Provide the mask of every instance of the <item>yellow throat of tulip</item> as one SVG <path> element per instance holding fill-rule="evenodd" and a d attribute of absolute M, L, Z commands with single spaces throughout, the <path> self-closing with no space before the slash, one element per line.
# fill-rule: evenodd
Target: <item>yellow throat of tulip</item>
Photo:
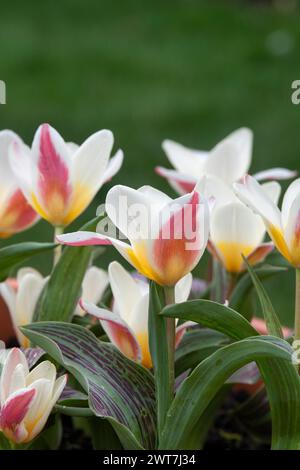
<path fill-rule="evenodd" d="M 216 244 L 216 245 L 221 256 L 222 261 L 224 266 L 227 271 L 233 273 L 237 273 L 241 272 L 243 265 L 243 259 L 242 254 L 246 257 L 253 251 L 254 247 L 249 245 L 244 244 L 235 242 L 220 242 Z"/>

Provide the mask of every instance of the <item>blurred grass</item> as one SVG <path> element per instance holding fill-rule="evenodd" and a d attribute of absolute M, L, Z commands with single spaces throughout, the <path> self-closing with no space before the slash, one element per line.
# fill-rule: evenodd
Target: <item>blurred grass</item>
<path fill-rule="evenodd" d="M 287 0 L 280 4 L 291 7 L 282 10 L 248 1 L 232 2 L 188 0 L 138 0 L 90 1 L 68 0 L 57 2 L 28 0 L 2 3 L 0 25 L 1 62 L 0 77 L 7 85 L 7 105 L 0 107 L 0 128 L 12 128 L 29 143 L 37 126 L 42 122 L 49 122 L 57 128 L 67 140 L 80 142 L 93 132 L 101 128 L 113 129 L 116 142 L 115 148 L 121 147 L 126 152 L 124 166 L 113 182 L 137 187 L 144 184 L 151 184 L 172 194 L 172 190 L 152 171 L 155 165 L 168 163 L 161 149 L 161 141 L 167 137 L 199 149 L 208 149 L 228 133 L 239 126 L 250 126 L 255 132 L 253 172 L 272 166 L 285 166 L 299 169 L 300 141 L 300 107 L 291 104 L 291 81 L 300 78 L 299 52 L 300 48 L 300 10 Z M 292 291 L 293 278 L 292 274 L 281 276 L 267 285 L 282 318 L 286 323 L 291 324 L 293 304 Z M 23 239 L 49 240 L 52 236 L 47 223 L 42 222 L 26 233 L 14 237 L 8 242 L 16 242 Z M 104 199 L 108 188 L 106 184 L 85 214 L 72 225 L 72 230 L 94 216 L 96 208 Z M 50 258 L 38 259 L 33 263 L 46 273 L 50 266 Z M 106 265 L 110 257 L 108 253 L 99 261 Z"/>

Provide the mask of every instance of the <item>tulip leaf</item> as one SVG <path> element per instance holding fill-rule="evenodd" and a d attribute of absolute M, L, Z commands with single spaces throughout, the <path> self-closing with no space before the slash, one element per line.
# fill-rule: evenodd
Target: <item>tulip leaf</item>
<path fill-rule="evenodd" d="M 259 299 L 261 305 L 262 311 L 266 324 L 267 330 L 270 335 L 279 336 L 277 337 L 283 338 L 282 327 L 281 329 L 281 324 L 271 302 L 271 301 L 266 291 L 258 277 L 244 256 L 244 262 L 246 265 L 247 269 L 252 281 Z"/>
<path fill-rule="evenodd" d="M 34 317 L 35 321 L 71 321 L 74 311 L 80 296 L 82 283 L 84 276 L 89 264 L 93 248 L 91 247 L 64 247 L 61 257 L 55 266 L 50 278 L 43 290 L 35 311 Z M 83 230 L 94 231 L 99 221 L 104 216 L 100 216 L 93 219 L 80 229 Z"/>
<path fill-rule="evenodd" d="M 96 416 L 109 419 L 125 449 L 154 448 L 156 436 L 155 403 L 154 382 L 153 377 L 148 370 L 126 358 L 111 344 L 101 342 L 88 330 L 78 325 L 60 322 L 42 322 L 30 324 L 22 329 L 23 333 L 35 344 L 42 348 L 57 362 L 75 377 L 88 395 L 90 408 Z"/>
<path fill-rule="evenodd" d="M 176 377 L 178 376 L 188 369 L 192 369 L 198 365 L 201 361 L 207 357 L 213 352 L 228 342 L 228 338 L 223 334 L 207 328 L 193 329 L 185 333 L 179 345 L 176 350 L 175 357 L 175 371 Z"/>
<path fill-rule="evenodd" d="M 230 297 L 230 307 L 237 311 L 241 312 L 242 308 L 253 289 L 254 288 L 252 280 L 250 276 L 249 272 L 245 272 L 239 280 L 232 293 Z M 266 265 L 262 267 L 254 268 L 255 273 L 261 282 L 262 281 L 270 278 L 277 274 L 280 274 L 286 271 L 286 267 Z"/>
<path fill-rule="evenodd" d="M 34 256 L 54 249 L 56 245 L 53 243 L 24 242 L 23 242 L 24 243 L 14 244 L 0 249 L 0 281 L 4 281 L 8 277 L 11 270 L 15 265 L 22 263 L 26 261 L 30 258 Z"/>
<path fill-rule="evenodd" d="M 270 336 L 264 337 L 260 336 L 242 340 L 226 346 L 216 351 L 201 363 L 182 384 L 169 410 L 166 421 L 160 445 L 161 449 L 182 449 L 184 440 L 192 431 L 202 414 L 230 376 L 237 370 L 250 362 L 263 360 L 271 358 L 273 363 L 277 362 L 279 366 L 277 372 L 271 369 L 267 371 L 264 377 L 269 398 L 276 396 L 279 401 L 276 404 L 276 415 L 280 414 L 284 419 L 284 428 L 274 430 L 275 424 L 273 420 L 273 449 L 300 449 L 300 383 L 298 375 L 291 362 L 292 349 L 288 343 L 283 340 Z M 280 370 L 280 381 L 277 374 Z"/>
<path fill-rule="evenodd" d="M 272 448 L 277 449 L 294 449 L 300 447 L 300 379 L 290 359 L 289 360 L 260 358 L 256 361 L 263 379 L 267 387 L 268 395 L 272 417 Z M 216 330 L 228 335 L 232 340 L 241 340 L 253 335 L 259 335 L 256 331 L 244 317 L 230 308 L 204 300 L 198 300 L 165 307 L 162 312 L 163 315 L 176 317 L 186 320 L 192 320 L 202 324 L 202 325 Z M 281 344 L 289 344 L 284 341 L 277 338 L 277 341 Z M 220 352 L 226 348 L 222 348 L 212 355 Z M 207 359 L 198 366 L 199 368 Z"/>

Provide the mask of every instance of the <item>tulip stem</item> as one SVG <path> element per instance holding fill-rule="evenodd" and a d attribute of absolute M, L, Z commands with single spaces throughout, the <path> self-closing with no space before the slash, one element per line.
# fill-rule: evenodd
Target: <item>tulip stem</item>
<path fill-rule="evenodd" d="M 296 340 L 300 340 L 300 269 L 296 269 L 296 275 L 295 296 L 295 315 L 294 334 L 294 339 Z"/>
<path fill-rule="evenodd" d="M 62 246 L 63 245 L 59 244 L 54 248 L 54 253 L 53 266 L 55 266 L 59 260 L 62 252 Z M 57 242 L 56 238 L 59 234 L 60 236 L 63 232 L 63 227 L 61 226 L 55 226 L 54 229 L 54 243 L 58 243 Z"/>
<path fill-rule="evenodd" d="M 175 351 L 175 318 L 167 318 L 166 321 L 167 334 L 168 350 L 168 370 L 169 378 L 170 400 L 170 405 L 174 397 L 175 379 L 174 361 Z M 169 287 L 165 287 L 165 299 L 166 305 L 173 304 L 175 303 L 175 290 L 173 286 L 171 287 L 167 286 Z"/>

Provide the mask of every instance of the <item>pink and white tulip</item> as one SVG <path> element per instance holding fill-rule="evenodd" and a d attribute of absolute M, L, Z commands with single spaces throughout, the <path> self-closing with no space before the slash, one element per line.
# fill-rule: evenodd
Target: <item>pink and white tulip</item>
<path fill-rule="evenodd" d="M 246 175 L 241 183 L 234 183 L 234 190 L 242 202 L 252 209 L 255 213 L 260 215 L 263 220 L 270 237 L 281 254 L 294 266 L 300 268 L 300 179 L 295 180 L 289 187 L 284 196 L 281 211 L 271 198 L 266 194 L 262 187 L 253 177 Z"/>
<path fill-rule="evenodd" d="M 47 361 L 42 362 L 29 372 L 28 364 L 24 354 L 19 348 L 13 348 L 9 353 L 4 363 L 0 380 L 0 429 L 7 438 L 14 443 L 19 444 L 27 443 L 33 440 L 43 429 L 54 406 L 61 394 L 66 384 L 67 376 L 64 375 L 56 379 L 56 368 L 51 362 Z"/>
<path fill-rule="evenodd" d="M 27 201 L 19 187 L 18 181 L 11 169 L 9 161 L 9 149 L 11 145 L 24 145 L 19 136 L 10 130 L 4 130 L 0 132 L 0 217 L 0 238 L 5 238 L 24 230 L 36 223 L 39 218 L 38 214 L 34 211 Z"/>
<path fill-rule="evenodd" d="M 91 266 L 86 272 L 83 280 L 82 287 L 82 293 L 81 297 L 84 301 L 95 304 L 97 305 L 101 300 L 106 289 L 109 283 L 109 280 L 107 272 L 95 266 Z M 84 316 L 86 312 L 82 309 L 79 302 L 75 310 L 75 314 L 79 316 Z"/>
<path fill-rule="evenodd" d="M 128 243 L 113 236 L 90 232 L 78 232 L 57 236 L 59 243 L 75 246 L 112 244 L 128 262 L 132 264 L 141 274 L 161 285 L 174 285 L 197 265 L 206 247 L 209 229 L 209 215 L 208 204 L 197 188 L 191 193 L 173 200 L 163 193 L 149 186 L 145 186 L 136 190 L 123 186 L 115 186 L 108 192 L 105 205 L 105 210 L 113 224 L 113 228 L 117 227 L 127 239 Z"/>
<path fill-rule="evenodd" d="M 157 167 L 156 170 L 159 175 L 167 179 L 171 186 L 180 194 L 184 194 L 192 191 L 196 184 L 203 176 L 207 176 L 208 180 L 212 179 L 212 184 L 206 188 L 210 194 L 204 193 L 208 197 L 213 195 L 218 203 L 218 188 L 225 186 L 228 190 L 231 184 L 244 176 L 248 171 L 251 165 L 252 155 L 253 134 L 251 130 L 247 128 L 240 128 L 230 134 L 220 142 L 210 151 L 203 151 L 193 150 L 171 140 L 165 140 L 163 143 L 163 148 L 174 170 L 167 169 L 162 167 Z M 295 177 L 297 173 L 283 168 L 273 168 L 256 174 L 255 177 L 259 180 L 289 179 Z"/>
<path fill-rule="evenodd" d="M 255 264 L 262 261 L 274 248 L 273 243 L 263 243 L 266 231 L 262 218 L 236 199 L 235 201 L 220 205 L 212 211 L 210 229 L 210 237 L 209 248 L 211 252 L 223 265 L 228 272 L 234 273 L 238 273 L 244 270 L 245 266 L 242 255 L 247 258 L 250 264 Z M 262 185 L 262 189 L 267 196 L 277 204 L 281 190 L 280 185 L 276 182 L 269 182 Z"/>
<path fill-rule="evenodd" d="M 55 226 L 65 226 L 69 224 L 81 214 L 90 203 L 95 195 L 103 184 L 119 171 L 123 158 L 123 154 L 120 150 L 109 162 L 109 158 L 113 144 L 113 134 L 107 130 L 102 130 L 90 136 L 81 146 L 71 143 L 66 143 L 57 131 L 48 124 L 43 124 L 38 129 L 34 137 L 31 150 L 21 142 L 14 142 L 10 149 L 10 160 L 12 169 L 22 191 L 29 203 L 40 216 Z"/>
<path fill-rule="evenodd" d="M 138 279 L 130 274 L 117 262 L 112 262 L 109 266 L 109 279 L 114 299 L 112 311 L 98 307 L 94 304 L 81 300 L 80 303 L 82 308 L 88 313 L 96 317 L 100 320 L 102 326 L 112 343 L 128 358 L 141 363 L 148 368 L 152 368 L 152 362 L 149 348 L 148 325 L 149 291 L 149 285 L 145 280 Z M 187 300 L 192 286 L 192 275 L 188 274 L 178 282 L 175 287 L 175 301 L 178 303 Z M 191 322 L 180 325 L 177 329 L 176 334 L 176 346 L 179 343 L 186 329 Z"/>

